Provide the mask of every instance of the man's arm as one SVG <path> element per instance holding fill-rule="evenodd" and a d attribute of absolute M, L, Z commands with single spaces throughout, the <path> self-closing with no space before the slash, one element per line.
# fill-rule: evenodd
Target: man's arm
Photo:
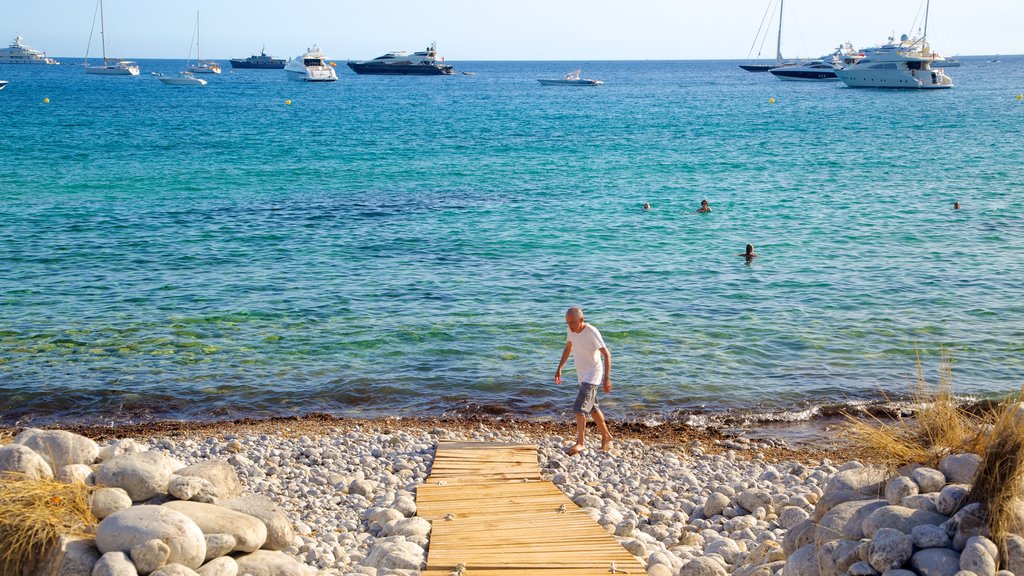
<path fill-rule="evenodd" d="M 603 382 L 603 389 L 605 393 L 611 393 L 612 387 L 610 378 L 611 366 L 611 356 L 609 351 L 605 346 L 598 351 L 601 353 L 604 363 L 605 368 Z"/>
<path fill-rule="evenodd" d="M 564 349 L 557 369 L 555 374 L 554 379 L 555 384 L 562 384 L 561 370 L 567 361 L 570 354 L 572 350 L 572 341 L 567 341 Z"/>

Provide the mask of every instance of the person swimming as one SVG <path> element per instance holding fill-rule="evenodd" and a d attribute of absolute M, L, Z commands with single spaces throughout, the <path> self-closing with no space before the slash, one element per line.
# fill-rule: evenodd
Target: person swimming
<path fill-rule="evenodd" d="M 708 213 L 712 211 L 707 200 L 705 199 L 701 201 L 700 208 L 695 212 L 702 213 Z"/>
<path fill-rule="evenodd" d="M 649 202 L 645 202 L 643 206 L 643 210 L 647 211 L 651 209 L 651 206 Z"/>
<path fill-rule="evenodd" d="M 737 255 L 744 257 L 749 261 L 759 256 L 754 252 L 754 245 L 747 243 L 744 253 Z"/>
<path fill-rule="evenodd" d="M 957 201 L 955 201 L 953 207 L 954 210 L 959 210 L 960 208 L 960 203 Z"/>

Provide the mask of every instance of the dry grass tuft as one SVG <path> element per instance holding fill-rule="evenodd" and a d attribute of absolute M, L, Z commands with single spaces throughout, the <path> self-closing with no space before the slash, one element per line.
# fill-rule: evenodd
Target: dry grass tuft
<path fill-rule="evenodd" d="M 981 419 L 965 412 L 958 404 L 952 394 L 952 356 L 944 350 L 940 362 L 940 382 L 934 389 L 925 381 L 919 353 L 917 357 L 917 381 L 912 397 L 918 408 L 912 418 L 897 417 L 890 423 L 875 416 L 865 419 L 846 414 L 847 424 L 842 433 L 856 448 L 868 455 L 870 459 L 894 469 L 907 463 L 918 463 L 935 467 L 944 456 L 951 453 L 977 450 L 981 441 L 979 434 Z"/>
<path fill-rule="evenodd" d="M 85 536 L 93 533 L 96 523 L 89 506 L 91 487 L 61 483 L 50 480 L 33 480 L 8 474 L 0 480 L 0 574 L 20 574 L 32 568 L 43 557 L 62 535 L 75 536 Z"/>
<path fill-rule="evenodd" d="M 991 538 L 999 547 L 1003 567 L 1007 560 L 1007 537 L 1021 528 L 1016 512 L 1024 483 L 1024 410 L 1020 403 L 1024 397 L 1024 388 L 1011 396 L 1002 404 L 1002 409 L 993 414 L 995 421 L 982 443 L 982 458 L 967 501 L 981 503 L 986 511 Z"/>

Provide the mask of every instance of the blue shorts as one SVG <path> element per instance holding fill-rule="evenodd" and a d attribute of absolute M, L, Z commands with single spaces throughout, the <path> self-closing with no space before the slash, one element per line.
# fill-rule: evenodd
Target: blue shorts
<path fill-rule="evenodd" d="M 574 403 L 573 409 L 574 413 L 586 415 L 597 409 L 598 409 L 597 394 L 598 385 L 584 382 L 580 384 L 578 394 Z"/>

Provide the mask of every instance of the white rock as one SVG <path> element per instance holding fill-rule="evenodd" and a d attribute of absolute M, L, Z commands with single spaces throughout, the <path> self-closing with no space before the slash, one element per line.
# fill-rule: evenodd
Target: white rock
<path fill-rule="evenodd" d="M 138 576 L 138 573 L 134 565 L 125 553 L 117 551 L 111 551 L 103 554 L 92 568 L 91 576 Z"/>
<path fill-rule="evenodd" d="M 939 526 L 931 525 L 916 525 L 912 530 L 911 534 L 914 545 L 920 549 L 949 547 L 951 543 L 950 537 L 945 529 Z"/>
<path fill-rule="evenodd" d="M 167 491 L 172 496 L 181 500 L 189 500 L 206 503 L 216 503 L 217 499 L 217 489 L 207 480 L 203 478 L 195 476 L 188 476 L 172 475 L 168 483 Z"/>
<path fill-rule="evenodd" d="M 237 544 L 235 537 L 230 534 L 221 533 L 205 534 L 206 549 L 207 549 L 204 560 L 207 562 L 219 557 L 224 556 L 234 550 Z"/>
<path fill-rule="evenodd" d="M 188 476 L 201 478 L 209 482 L 214 488 L 214 497 L 219 498 L 238 498 L 244 490 L 234 466 L 223 460 L 212 460 L 197 463 L 181 469 L 175 473 L 179 476 Z"/>
<path fill-rule="evenodd" d="M 60 536 L 47 555 L 38 565 L 40 569 L 36 571 L 36 576 L 91 576 L 92 569 L 100 557 L 92 538 Z"/>
<path fill-rule="evenodd" d="M 198 576 L 238 576 L 238 565 L 234 558 L 228 557 L 220 557 L 208 562 L 196 570 Z"/>
<path fill-rule="evenodd" d="M 265 524 L 267 531 L 267 539 L 262 549 L 275 550 L 282 550 L 290 545 L 296 536 L 292 523 L 279 507 L 271 500 L 265 496 L 259 495 L 251 495 L 229 500 L 222 500 L 218 502 L 220 506 L 258 518 Z"/>
<path fill-rule="evenodd" d="M 960 570 L 972 572 L 978 576 L 994 576 L 998 568 L 996 561 L 983 544 L 974 537 L 969 541 L 961 554 L 959 564 Z"/>
<path fill-rule="evenodd" d="M 885 491 L 885 497 L 888 502 L 893 505 L 902 505 L 902 502 L 905 497 L 918 494 L 919 490 L 919 486 L 912 479 L 905 476 L 900 476 L 891 480 L 886 484 Z"/>
<path fill-rule="evenodd" d="M 1006 569 L 1016 574 L 1024 575 L 1024 537 L 1015 534 L 1007 535 L 1006 547 L 1006 551 L 1008 559 Z"/>
<path fill-rule="evenodd" d="M 810 514 L 804 509 L 794 506 L 786 506 L 780 510 L 776 521 L 781 527 L 787 530 L 802 522 L 810 517 Z"/>
<path fill-rule="evenodd" d="M 252 576 L 311 576 L 317 571 L 313 568 L 303 564 L 291 557 L 279 551 L 258 550 L 249 554 L 243 555 L 236 558 L 239 574 L 248 574 Z"/>
<path fill-rule="evenodd" d="M 922 576 L 952 576 L 959 571 L 959 553 L 953 550 L 945 548 L 929 548 L 917 552 L 912 556 L 911 564 L 916 572 Z"/>
<path fill-rule="evenodd" d="M 864 521 L 862 525 L 863 534 L 867 537 L 873 537 L 876 531 L 882 528 L 893 528 L 905 534 L 910 534 L 914 526 L 925 524 L 938 525 L 947 521 L 948 517 L 940 514 L 891 505 L 879 508 L 870 514 Z"/>
<path fill-rule="evenodd" d="M 911 558 L 913 551 L 913 540 L 911 536 L 891 528 L 880 528 L 875 534 L 868 547 L 868 561 L 871 566 L 880 573 L 889 570 L 898 568 L 905 564 Z"/>
<path fill-rule="evenodd" d="M 45 459 L 30 448 L 20 444 L 0 445 L 0 479 L 7 477 L 12 478 L 26 478 L 31 480 L 52 479 L 53 475 L 52 469 Z"/>
<path fill-rule="evenodd" d="M 772 511 L 775 507 L 771 496 L 767 491 L 758 489 L 741 491 L 736 497 L 736 502 L 745 509 L 749 511 L 753 511 L 758 508 L 763 508 L 767 511 Z"/>
<path fill-rule="evenodd" d="M 143 452 L 149 449 L 147 446 L 136 441 L 130 438 L 124 438 L 111 441 L 105 445 L 100 447 L 98 457 L 101 461 L 106 460 L 125 453 L 130 453 Z"/>
<path fill-rule="evenodd" d="M 946 483 L 946 476 L 939 470 L 928 467 L 918 467 L 910 472 L 910 477 L 917 485 L 921 493 L 939 492 Z"/>
<path fill-rule="evenodd" d="M 787 560 L 782 571 L 782 576 L 819 576 L 820 573 L 815 544 L 811 543 L 804 546 L 795 551 Z"/>
<path fill-rule="evenodd" d="M 63 467 L 58 470 L 55 475 L 55 479 L 59 482 L 67 484 L 74 484 L 93 485 L 93 478 L 94 472 L 90 466 L 82 464 L 71 464 Z"/>
<path fill-rule="evenodd" d="M 52 470 L 58 470 L 69 464 L 91 464 L 96 461 L 99 449 L 95 441 L 85 437 L 62 430 L 50 430 L 28 429 L 20 433 L 15 439 L 13 443 L 23 445 L 35 451 L 48 463 Z"/>
<path fill-rule="evenodd" d="M 847 491 L 858 492 L 868 497 L 877 498 L 883 494 L 887 473 L 884 468 L 872 466 L 844 470 L 835 474 L 828 483 L 825 492 L 825 497 L 834 492 Z"/>
<path fill-rule="evenodd" d="M 383 527 L 382 534 L 388 536 L 400 535 L 410 537 L 425 536 L 431 531 L 431 523 L 425 519 L 420 517 L 404 518 L 403 519 L 390 521 Z"/>
<path fill-rule="evenodd" d="M 729 497 L 719 492 L 712 492 L 705 501 L 703 508 L 704 513 L 706 518 L 711 518 L 716 515 L 720 515 L 729 504 L 730 502 Z"/>
<path fill-rule="evenodd" d="M 200 528 L 204 534 L 213 534 L 220 533 L 231 534 L 236 540 L 234 551 L 251 552 L 257 550 L 266 542 L 267 536 L 266 525 L 257 518 L 246 514 L 211 504 L 188 501 L 173 501 L 163 504 L 163 507 L 182 513 L 194 521 Z"/>
<path fill-rule="evenodd" d="M 393 570 L 397 569 L 412 570 L 420 570 L 424 561 L 424 549 L 411 542 L 384 538 L 377 540 L 362 563 L 380 570 Z"/>
<path fill-rule="evenodd" d="M 131 548 L 129 555 L 139 573 L 145 575 L 155 571 L 166 564 L 170 554 L 170 548 L 168 544 L 158 539 L 153 539 L 137 545 Z"/>
<path fill-rule="evenodd" d="M 655 564 L 647 567 L 647 576 L 676 576 L 675 572 L 670 567 L 663 564 Z"/>
<path fill-rule="evenodd" d="M 974 476 L 981 461 L 981 457 L 975 454 L 966 453 L 962 454 L 946 456 L 939 464 L 939 470 L 942 471 L 949 483 L 966 484 L 972 484 Z"/>
<path fill-rule="evenodd" d="M 722 565 L 708 557 L 697 557 L 685 563 L 679 572 L 679 576 L 726 576 L 729 574 Z"/>
<path fill-rule="evenodd" d="M 198 576 L 197 572 L 180 564 L 168 564 L 153 572 L 150 576 Z"/>
<path fill-rule="evenodd" d="M 168 482 L 172 473 L 184 466 L 181 462 L 156 451 L 149 451 L 138 453 L 128 453 L 117 456 L 103 462 L 95 476 L 96 485 L 124 488 L 134 502 L 150 499 L 159 494 L 166 494 Z"/>
<path fill-rule="evenodd" d="M 132 501 L 125 490 L 118 488 L 102 487 L 95 490 L 92 495 L 91 506 L 91 510 L 93 514 L 97 519 L 101 520 L 114 513 L 132 506 Z"/>
<path fill-rule="evenodd" d="M 959 511 L 967 502 L 967 496 L 971 487 L 963 484 L 949 484 L 942 488 L 936 501 L 936 511 L 942 514 L 948 515 L 952 515 Z"/>
<path fill-rule="evenodd" d="M 96 545 L 101 553 L 116 551 L 127 553 L 135 546 L 156 538 L 167 543 L 170 549 L 168 562 L 179 563 L 191 568 L 200 567 L 205 557 L 205 540 L 199 527 L 185 515 L 162 506 L 141 505 L 116 512 L 99 522 L 96 535 Z"/>
<path fill-rule="evenodd" d="M 839 539 L 824 543 L 818 549 L 817 554 L 818 568 L 821 576 L 838 576 L 847 572 L 850 567 L 860 559 L 858 551 L 859 543 L 855 541 L 844 539 Z"/>
<path fill-rule="evenodd" d="M 864 520 L 877 510 L 888 504 L 886 500 L 855 500 L 842 503 L 831 509 L 821 520 L 818 528 L 815 532 L 815 540 L 817 544 L 821 545 L 828 541 L 846 538 L 844 539 L 858 540 L 864 536 L 863 527 Z"/>

